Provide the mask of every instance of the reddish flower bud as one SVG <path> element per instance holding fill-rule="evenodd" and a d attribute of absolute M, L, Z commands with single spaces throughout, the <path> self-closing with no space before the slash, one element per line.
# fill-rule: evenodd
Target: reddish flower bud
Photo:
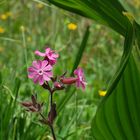
<path fill-rule="evenodd" d="M 60 81 L 64 84 L 72 84 L 76 82 L 77 80 L 78 79 L 74 77 L 70 77 L 68 78 L 61 78 Z"/>
<path fill-rule="evenodd" d="M 50 111 L 48 115 L 48 124 L 51 125 L 52 125 L 57 115 L 56 108 L 56 104 L 54 102 L 53 104 Z"/>
<path fill-rule="evenodd" d="M 33 105 L 34 107 L 37 103 L 37 102 L 36 99 L 37 101 L 37 96 L 36 95 L 32 95 L 31 98 Z"/>
<path fill-rule="evenodd" d="M 33 112 L 37 112 L 41 111 L 43 104 L 44 103 L 38 103 L 37 100 L 37 96 L 36 95 L 32 95 L 31 98 L 31 102 L 27 102 L 26 100 L 26 102 L 22 102 L 21 105 L 23 105 L 26 109 L 26 111 Z"/>
<path fill-rule="evenodd" d="M 59 89 L 60 88 L 62 87 L 61 83 L 57 82 L 54 82 L 54 87 Z"/>
<path fill-rule="evenodd" d="M 29 111 L 34 112 L 38 112 L 38 109 L 32 106 L 28 108 Z"/>
<path fill-rule="evenodd" d="M 25 102 L 22 102 L 21 105 L 25 107 L 29 107 L 33 105 L 32 102 L 27 102 L 29 101 Z"/>
<path fill-rule="evenodd" d="M 65 88 L 63 84 L 60 82 L 54 82 L 54 86 L 53 91 L 59 90 L 63 90 Z"/>

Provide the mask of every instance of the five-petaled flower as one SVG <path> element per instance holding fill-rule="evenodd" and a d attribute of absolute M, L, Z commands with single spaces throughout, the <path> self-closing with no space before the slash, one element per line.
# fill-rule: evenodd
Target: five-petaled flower
<path fill-rule="evenodd" d="M 52 67 L 48 62 L 47 60 L 41 60 L 43 61 L 39 60 L 36 60 L 38 61 L 33 61 L 32 66 L 28 68 L 28 73 L 29 71 L 28 76 L 29 78 L 33 79 L 33 80 L 35 84 L 39 82 L 40 85 L 43 85 L 45 81 L 49 81 L 52 76 L 53 78 Z"/>
<path fill-rule="evenodd" d="M 68 29 L 70 30 L 74 30 L 73 31 L 77 29 L 77 24 L 73 23 L 69 23 L 68 25 Z"/>
<path fill-rule="evenodd" d="M 77 77 L 76 84 L 77 87 L 82 87 L 83 91 L 84 90 L 87 83 L 85 82 L 85 78 L 84 73 L 82 68 L 77 68 L 74 72 L 74 73 Z"/>
<path fill-rule="evenodd" d="M 54 65 L 56 63 L 57 59 L 59 56 L 56 52 L 55 54 L 55 51 L 51 50 L 50 48 L 46 48 L 45 51 L 45 53 L 43 53 L 37 50 L 35 52 L 36 55 L 44 57 L 45 60 L 48 60 L 51 65 Z"/>

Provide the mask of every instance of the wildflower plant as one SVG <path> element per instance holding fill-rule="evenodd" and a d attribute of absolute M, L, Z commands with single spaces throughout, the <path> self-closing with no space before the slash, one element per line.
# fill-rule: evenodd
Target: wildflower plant
<path fill-rule="evenodd" d="M 57 116 L 56 104 L 53 100 L 53 96 L 56 90 L 57 91 L 64 90 L 68 84 L 69 85 L 75 84 L 79 89 L 81 87 L 84 91 L 86 85 L 84 73 L 82 68 L 78 68 L 74 70 L 73 77 L 66 77 L 66 72 L 60 75 L 54 76 L 53 71 L 53 66 L 57 64 L 57 59 L 59 58 L 59 54 L 52 50 L 52 49 L 48 47 L 44 50 L 46 51 L 43 53 L 38 50 L 35 51 L 35 54 L 43 58 L 40 60 L 34 60 L 32 63 L 32 67 L 31 65 L 28 69 L 28 78 L 32 79 L 35 84 L 38 84 L 44 88 L 44 89 L 49 91 L 50 97 L 50 108 L 47 117 L 45 116 L 44 115 L 42 111 L 43 105 L 43 103 L 39 103 L 37 100 L 37 94 L 31 96 L 31 101 L 25 101 L 21 103 L 26 109 L 28 111 L 34 113 L 34 112 L 38 113 L 41 117 L 40 122 L 44 124 L 49 126 L 51 130 L 52 134 L 54 140 L 56 140 L 56 137 L 54 131 L 53 125 L 54 121 Z"/>

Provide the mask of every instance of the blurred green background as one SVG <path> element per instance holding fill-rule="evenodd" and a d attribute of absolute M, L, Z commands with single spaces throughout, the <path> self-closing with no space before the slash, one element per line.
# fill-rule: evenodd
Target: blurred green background
<path fill-rule="evenodd" d="M 97 106 L 103 97 L 99 96 L 99 90 L 105 90 L 119 63 L 122 54 L 123 38 L 112 30 L 104 26 L 99 25 L 98 23 L 90 20 L 65 11 L 49 4 L 45 1 L 31 0 L 30 1 L 26 0 L 1 0 L 0 3 L 0 73 L 0 140 L 52 140 L 51 135 L 48 128 L 38 122 L 39 118 L 37 115 L 26 112 L 20 104 L 20 101 L 30 100 L 31 94 L 37 93 L 39 100 L 45 102 L 44 114 L 47 114 L 48 110 L 48 101 L 49 99 L 48 92 L 39 86 L 34 84 L 31 80 L 27 78 L 27 68 L 31 65 L 32 61 L 38 58 L 33 54 L 36 49 L 43 51 L 46 46 L 50 46 L 52 49 L 57 51 L 60 55 L 58 62 L 54 69 L 54 75 L 60 75 L 66 71 L 68 76 L 70 75 L 75 59 L 75 57 L 79 49 L 87 25 L 90 25 L 90 36 L 81 61 L 79 66 L 84 69 L 86 80 L 88 84 L 84 92 L 80 89 L 73 92 L 73 89 L 66 93 L 63 91 L 58 92 L 53 96 L 57 104 L 61 104 L 61 100 L 65 95 L 72 91 L 73 96 L 63 109 L 59 113 L 54 126 L 57 138 L 61 140 L 65 139 L 70 140 L 76 139 L 85 140 L 93 139 L 90 136 L 90 125 L 96 111 Z M 140 0 L 122 1 L 121 2 L 126 3 L 126 8 L 130 10 L 139 22 L 140 11 Z M 75 30 L 69 27 L 71 23 L 75 25 Z"/>

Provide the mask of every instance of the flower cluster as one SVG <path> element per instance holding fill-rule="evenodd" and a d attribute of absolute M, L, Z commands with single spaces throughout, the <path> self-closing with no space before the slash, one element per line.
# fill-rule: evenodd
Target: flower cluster
<path fill-rule="evenodd" d="M 57 140 L 56 139 L 53 127 L 53 123 L 56 117 L 57 117 L 56 105 L 57 104 L 53 102 L 53 93 L 58 90 L 62 90 L 65 89 L 65 86 L 74 84 L 79 88 L 81 87 L 84 91 L 86 84 L 84 74 L 82 68 L 76 68 L 78 69 L 74 70 L 73 77 L 66 77 L 66 72 L 59 76 L 54 76 L 53 73 L 53 67 L 57 62 L 58 57 L 59 57 L 58 53 L 57 53 L 50 48 L 46 48 L 45 51 L 46 52 L 41 52 L 38 50 L 35 51 L 35 54 L 39 56 L 43 57 L 42 60 L 34 60 L 32 63 L 32 67 L 31 65 L 28 69 L 28 78 L 31 78 L 35 84 L 39 84 L 41 86 L 45 89 L 49 91 L 50 95 L 50 108 L 47 117 L 44 116 L 42 112 L 43 103 L 38 103 L 37 100 L 37 96 L 32 95 L 31 97 L 31 101 L 26 101 L 21 103 L 26 109 L 27 111 L 34 112 L 38 113 L 41 117 L 40 122 L 44 124 L 49 126 L 52 132 L 53 138 L 55 140 Z M 50 80 L 53 83 L 51 84 L 50 85 Z"/>
<path fill-rule="evenodd" d="M 54 84 L 54 87 L 58 89 L 63 89 L 64 85 L 71 84 L 75 83 L 77 87 L 82 87 L 82 89 L 85 89 L 86 82 L 85 81 L 84 73 L 82 69 L 83 68 L 78 68 L 74 71 L 74 75 L 77 77 L 70 77 L 66 78 L 64 73 L 63 75 L 58 78 L 60 79 L 53 78 L 53 74 L 52 69 L 53 71 L 53 65 L 56 64 L 57 60 L 59 56 L 55 51 L 51 50 L 51 48 L 46 48 L 44 53 L 41 52 L 37 50 L 35 52 L 36 55 L 43 57 L 43 60 L 36 60 L 32 62 L 32 66 L 28 68 L 28 78 L 34 79 L 33 80 L 36 85 L 38 83 L 43 86 L 45 83 L 46 85 L 48 81 L 52 80 Z"/>

